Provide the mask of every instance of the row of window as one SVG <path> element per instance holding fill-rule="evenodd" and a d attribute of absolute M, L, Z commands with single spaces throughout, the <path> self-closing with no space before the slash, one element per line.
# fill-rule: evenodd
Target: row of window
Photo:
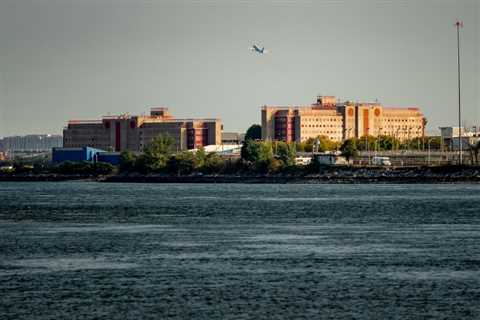
<path fill-rule="evenodd" d="M 301 127 L 320 128 L 329 128 L 327 127 L 334 128 L 339 126 L 337 125 L 331 124 L 327 125 L 323 124 L 325 125 L 303 125 L 302 123 Z"/>
<path fill-rule="evenodd" d="M 420 122 L 420 119 L 399 119 L 391 118 L 387 118 L 382 121 L 391 122 L 416 122 L 416 121 Z"/>
<path fill-rule="evenodd" d="M 302 122 L 341 122 L 342 120 L 343 119 L 333 118 L 302 118 Z"/>

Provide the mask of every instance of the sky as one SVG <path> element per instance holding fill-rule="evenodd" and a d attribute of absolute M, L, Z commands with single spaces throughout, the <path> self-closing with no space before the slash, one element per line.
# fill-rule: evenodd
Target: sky
<path fill-rule="evenodd" d="M 458 124 L 457 57 L 455 20 L 460 18 L 466 26 L 461 30 L 462 106 L 464 125 L 480 125 L 480 0 L 349 0 L 247 1 L 219 0 L 202 1 L 184 0 L 147 1 L 117 0 L 0 0 L 0 136 L 48 133 L 60 134 L 68 119 L 97 119 L 104 115 L 148 113 L 151 106 L 166 106 L 174 116 L 182 118 L 221 118 L 225 131 L 244 132 L 252 123 L 261 123 L 260 108 L 264 105 L 301 105 L 313 103 L 317 95 L 334 95 L 342 99 L 354 101 L 377 100 L 388 106 L 419 106 L 428 120 L 428 130 L 432 131 L 439 127 Z M 255 43 L 268 49 L 271 53 L 261 56 L 248 50 Z"/>

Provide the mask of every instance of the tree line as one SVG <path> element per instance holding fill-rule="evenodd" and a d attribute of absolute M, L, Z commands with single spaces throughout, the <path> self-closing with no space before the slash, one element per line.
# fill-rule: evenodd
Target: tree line
<path fill-rule="evenodd" d="M 417 138 L 405 141 L 401 141 L 390 136 L 351 138 L 339 143 L 331 140 L 324 135 L 301 142 L 261 141 L 261 127 L 253 124 L 247 131 L 241 151 L 240 159 L 228 158 L 223 158 L 217 153 L 207 153 L 202 147 L 196 150 L 174 152 L 175 142 L 173 138 L 167 135 L 162 135 L 155 137 L 142 153 L 134 153 L 130 151 L 125 151 L 120 154 L 120 163 L 118 168 L 107 163 L 75 162 L 66 161 L 60 164 L 53 165 L 43 158 L 30 163 L 20 160 L 12 161 L 13 169 L 9 169 L 10 173 L 44 173 L 90 175 L 107 175 L 117 171 L 121 173 L 132 173 L 136 172 L 142 174 L 156 173 L 161 174 L 188 175 L 193 173 L 204 174 L 229 174 L 254 172 L 261 173 L 298 172 L 303 170 L 316 172 L 318 164 L 312 163 L 307 166 L 296 166 L 296 154 L 303 152 L 307 153 L 316 152 L 338 151 L 349 160 L 358 156 L 358 151 L 383 151 L 412 149 L 417 150 L 423 150 L 427 147 L 435 151 L 442 148 L 440 138 Z M 472 149 L 472 158 L 478 164 L 478 152 L 480 145 Z"/>

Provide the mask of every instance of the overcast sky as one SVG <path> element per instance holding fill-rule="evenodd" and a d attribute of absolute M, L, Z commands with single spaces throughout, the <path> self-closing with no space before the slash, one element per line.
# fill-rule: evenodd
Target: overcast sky
<path fill-rule="evenodd" d="M 249 1 L 214 0 L 208 1 L 49 0 L 0 0 L 0 136 L 36 133 L 60 133 L 68 119 L 96 119 L 103 115 L 125 113 L 136 114 L 147 113 L 150 106 L 168 106 L 173 115 L 179 117 L 221 117 L 226 131 L 244 131 L 251 123 L 260 123 L 260 106 L 267 104 L 310 104 L 318 94 L 332 95 L 351 100 L 378 100 L 386 105 L 399 106 L 418 105 L 429 120 L 429 129 L 457 123 L 456 31 L 453 25 L 458 17 L 466 23 L 462 33 L 463 102 L 464 118 L 468 125 L 480 124 L 480 0 L 439 0 Z M 248 51 L 253 42 L 272 51 L 269 55 L 260 56 Z"/>

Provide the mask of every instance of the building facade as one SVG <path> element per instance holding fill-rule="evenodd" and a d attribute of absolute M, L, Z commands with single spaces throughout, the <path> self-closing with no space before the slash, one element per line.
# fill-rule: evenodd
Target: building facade
<path fill-rule="evenodd" d="M 388 135 L 403 140 L 424 136 L 424 117 L 418 107 L 406 107 L 402 108 L 386 107 L 378 103 L 355 103 L 349 102 L 337 103 L 335 96 L 319 96 L 316 103 L 309 106 L 291 106 L 287 107 L 265 106 L 261 108 L 262 126 L 262 139 L 267 140 L 291 141 L 300 142 L 320 136 L 325 136 L 334 141 L 340 141 L 354 137 Z"/>
<path fill-rule="evenodd" d="M 112 116 L 106 116 L 99 120 L 70 120 L 63 132 L 63 147 L 91 147 L 105 150 L 116 151 L 122 151 L 126 150 L 135 151 L 141 151 L 151 142 L 154 137 L 161 135 L 168 135 L 174 139 L 174 148 L 178 150 L 194 149 L 203 146 L 221 143 L 221 121 L 218 119 L 175 119 L 169 113 L 167 108 L 152 108 L 149 116 L 132 116 L 128 115 Z"/>
<path fill-rule="evenodd" d="M 245 136 L 246 135 L 242 133 L 230 132 L 222 132 L 222 142 L 221 140 L 222 145 L 233 145 L 237 144 L 238 145 L 243 144 Z"/>
<path fill-rule="evenodd" d="M 0 151 L 5 152 L 41 152 L 50 151 L 54 147 L 60 147 L 62 144 L 62 135 L 54 135 L 44 134 L 42 135 L 11 136 L 5 137 L 0 139 Z"/>

